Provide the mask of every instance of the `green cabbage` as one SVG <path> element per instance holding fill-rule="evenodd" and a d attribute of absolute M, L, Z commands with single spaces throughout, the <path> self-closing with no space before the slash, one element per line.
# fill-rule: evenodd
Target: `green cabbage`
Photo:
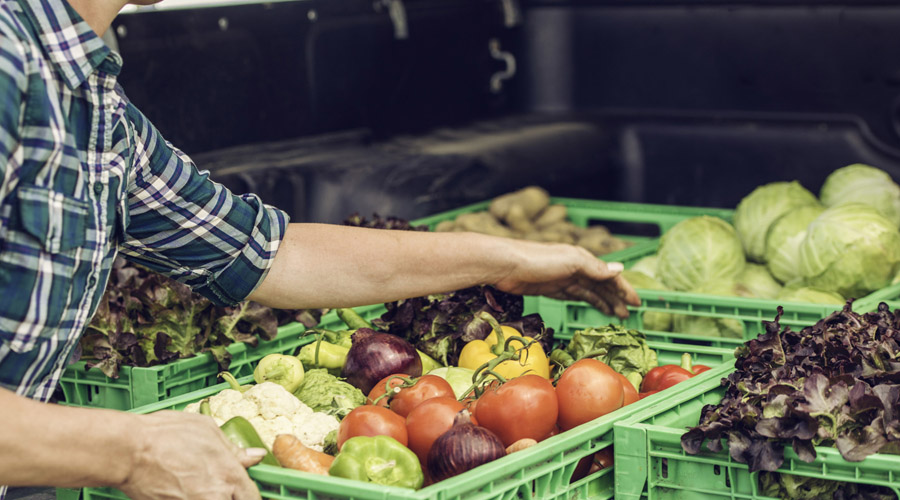
<path fill-rule="evenodd" d="M 823 290 L 839 293 L 842 297 L 856 298 L 888 285 L 900 266 L 900 229 L 869 206 L 856 203 L 841 205 L 827 209 L 809 225 L 807 234 L 800 246 L 800 269 L 803 277 L 809 285 Z"/>
<path fill-rule="evenodd" d="M 654 279 L 657 279 L 658 257 L 656 254 L 644 257 L 638 260 L 635 264 L 631 266 L 631 270 L 640 272 Z"/>
<path fill-rule="evenodd" d="M 750 296 L 755 298 L 774 299 L 781 291 L 781 284 L 775 280 L 764 265 L 748 263 L 743 271 L 736 279 L 737 283 L 740 288 L 748 291 Z"/>
<path fill-rule="evenodd" d="M 733 227 L 727 222 L 719 218 L 708 216 L 700 216 L 681 221 L 664 234 L 661 239 L 658 260 L 657 279 L 670 288 L 683 291 L 695 289 L 713 281 L 736 278 L 744 269 L 745 260 L 741 244 Z"/>
<path fill-rule="evenodd" d="M 774 277 L 784 284 L 800 277 L 799 264 L 799 247 L 806 235 L 808 225 L 824 211 L 824 207 L 817 204 L 800 207 L 783 215 L 770 226 L 766 239 L 766 247 L 765 258 L 769 270 Z"/>
<path fill-rule="evenodd" d="M 735 319 L 687 315 L 679 314 L 674 316 L 673 323 L 673 332 L 698 336 L 735 338 L 744 338 L 744 327 L 742 321 Z M 720 280 L 711 282 L 692 291 L 696 293 L 724 296 L 749 296 L 750 292 L 740 284 L 730 280 Z"/>
<path fill-rule="evenodd" d="M 835 293 L 817 289 L 812 287 L 799 287 L 786 290 L 778 296 L 778 299 L 785 302 L 800 302 L 805 303 L 828 304 L 842 305 L 846 302 L 843 297 Z"/>
<path fill-rule="evenodd" d="M 741 241 L 748 259 L 757 262 L 764 262 L 766 247 L 766 236 L 770 226 L 781 216 L 805 205 L 815 205 L 819 203 L 815 196 L 796 181 L 790 182 L 774 182 L 756 188 L 737 205 L 734 217 L 734 226 Z"/>
<path fill-rule="evenodd" d="M 820 196 L 822 203 L 829 207 L 850 203 L 862 203 L 873 207 L 896 226 L 900 226 L 900 186 L 894 182 L 889 174 L 877 168 L 861 164 L 853 164 L 836 170 L 827 177 L 820 192 Z"/>
<path fill-rule="evenodd" d="M 653 311 L 645 311 L 642 316 L 643 322 L 642 330 L 665 331 L 671 331 L 672 323 L 672 314 Z M 623 271 L 622 275 L 634 288 L 656 290 L 664 290 L 667 288 L 656 280 L 641 271 L 637 271 L 633 268 L 628 270 Z"/>

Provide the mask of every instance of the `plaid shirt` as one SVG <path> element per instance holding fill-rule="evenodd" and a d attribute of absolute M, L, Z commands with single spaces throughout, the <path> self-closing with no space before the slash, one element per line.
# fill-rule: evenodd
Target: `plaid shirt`
<path fill-rule="evenodd" d="M 103 294 L 112 261 L 117 253 L 183 282 L 220 305 L 240 302 L 263 280 L 288 224 L 286 214 L 263 204 L 255 195 L 237 196 L 207 178 L 188 157 L 165 141 L 151 123 L 127 100 L 116 80 L 121 68 L 121 57 L 109 49 L 65 0 L 0 0 L 0 249 L 0 386 L 43 402 L 51 397 L 60 375 Z"/>

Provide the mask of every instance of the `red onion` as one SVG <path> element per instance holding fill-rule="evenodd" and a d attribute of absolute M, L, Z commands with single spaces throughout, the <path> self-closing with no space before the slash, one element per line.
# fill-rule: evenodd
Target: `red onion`
<path fill-rule="evenodd" d="M 506 455 L 505 447 L 499 437 L 488 429 L 472 424 L 468 410 L 464 409 L 457 414 L 452 427 L 437 438 L 428 453 L 427 464 L 428 471 L 433 481 L 437 482 L 457 475 Z"/>
<path fill-rule="evenodd" d="M 342 371 L 342 376 L 346 378 L 347 382 L 361 390 L 364 394 L 368 394 L 377 382 L 389 375 L 401 373 L 415 378 L 422 374 L 422 365 L 421 360 L 415 348 L 408 342 L 402 338 L 391 334 L 377 332 L 368 328 L 360 328 L 352 336 L 352 344 Z"/>

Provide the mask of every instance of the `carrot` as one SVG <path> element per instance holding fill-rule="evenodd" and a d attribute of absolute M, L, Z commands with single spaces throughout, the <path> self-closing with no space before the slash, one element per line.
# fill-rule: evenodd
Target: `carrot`
<path fill-rule="evenodd" d="M 304 445 L 296 436 L 288 434 L 281 434 L 277 436 L 272 449 L 273 453 L 283 467 L 289 468 L 301 471 L 323 475 L 328 475 L 329 468 L 334 460 L 332 456 L 312 449 Z"/>

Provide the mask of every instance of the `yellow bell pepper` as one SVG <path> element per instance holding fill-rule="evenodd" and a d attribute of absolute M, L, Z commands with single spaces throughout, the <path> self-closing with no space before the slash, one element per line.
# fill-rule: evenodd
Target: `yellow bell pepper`
<path fill-rule="evenodd" d="M 550 379 L 550 368 L 549 361 L 543 348 L 538 341 L 533 341 L 527 350 L 520 351 L 519 360 L 511 359 L 500 363 L 493 371 L 507 379 L 512 378 L 525 374 L 534 374 Z M 458 363 L 459 367 L 476 370 L 484 364 L 496 358 L 502 351 L 503 346 L 498 344 L 498 337 L 496 331 L 492 331 L 485 340 L 474 340 L 467 343 L 462 349 Z M 504 325 L 500 327 L 505 340 L 510 337 L 521 337 L 522 335 L 519 331 L 511 327 Z M 526 344 L 517 339 L 510 340 L 510 346 L 515 349 L 521 349 Z"/>

